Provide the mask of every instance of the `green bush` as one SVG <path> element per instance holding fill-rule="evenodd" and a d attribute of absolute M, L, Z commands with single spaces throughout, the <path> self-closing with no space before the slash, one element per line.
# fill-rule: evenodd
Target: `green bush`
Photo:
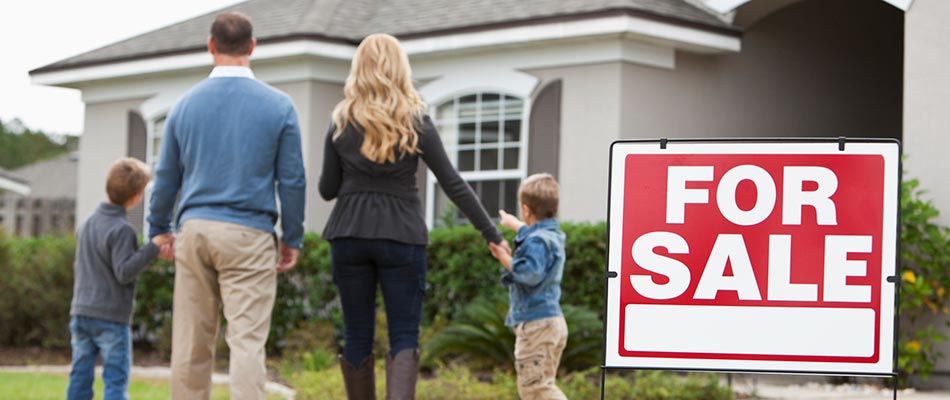
<path fill-rule="evenodd" d="M 428 250 L 428 287 L 423 312 L 425 324 L 440 316 L 450 320 L 469 302 L 483 296 L 504 296 L 506 292 L 499 282 L 502 268 L 489 252 L 478 232 L 469 225 L 433 229 L 430 235 L 430 244 Z M 579 306 L 595 311 L 598 317 L 602 319 L 605 258 L 606 254 L 606 223 L 563 223 L 561 228 L 567 236 L 565 265 L 562 281 L 562 304 Z M 505 237 L 511 242 L 514 237 L 514 232 L 505 230 Z"/>
<path fill-rule="evenodd" d="M 498 369 L 510 371 L 515 363 L 513 353 L 515 342 L 515 336 L 512 330 L 504 325 L 507 311 L 507 300 L 502 297 L 494 296 L 479 299 L 464 308 L 455 321 L 428 341 L 423 343 L 424 349 L 423 353 L 427 361 L 438 359 L 444 360 L 453 356 L 459 356 L 470 368 L 484 370 Z M 593 312 L 582 307 L 563 305 L 563 312 L 570 334 L 560 363 L 563 370 L 576 370 L 585 369 L 598 364 L 601 358 L 602 323 Z"/>
<path fill-rule="evenodd" d="M 0 343 L 11 345 L 39 345 L 68 346 L 68 313 L 72 290 L 72 269 L 75 241 L 73 237 L 52 237 L 28 239 L 2 237 L 0 241 L 0 273 L 9 278 L 0 282 Z M 451 321 L 463 306 L 482 296 L 504 296 L 505 292 L 499 281 L 502 269 L 490 255 L 479 234 L 470 225 L 433 229 L 428 250 L 428 287 L 423 309 L 423 327 L 431 326 L 435 321 Z M 273 354 L 288 346 L 287 340 L 295 330 L 306 329 L 309 322 L 325 322 L 336 328 L 331 339 L 337 343 L 341 341 L 342 316 L 336 290 L 332 282 L 329 244 L 313 232 L 305 236 L 299 263 L 295 269 L 279 275 L 277 300 L 274 308 L 268 350 Z M 563 304 L 577 304 L 601 313 L 603 253 L 605 241 L 603 224 L 563 224 L 563 228 L 568 235 L 567 261 L 565 271 Z M 133 334 L 138 345 L 150 345 L 167 355 L 169 348 L 174 275 L 172 263 L 158 262 L 145 270 L 139 278 L 133 322 Z M 505 232 L 510 241 L 514 232 Z"/>
<path fill-rule="evenodd" d="M 901 260 L 902 276 L 900 312 L 903 320 L 911 324 L 902 325 L 898 356 L 898 369 L 903 383 L 907 383 L 906 378 L 913 375 L 926 379 L 933 370 L 936 362 L 945 355 L 937 349 L 937 345 L 947 340 L 946 336 L 938 331 L 932 322 L 940 315 L 950 314 L 950 300 L 947 295 L 950 288 L 950 229 L 936 224 L 933 220 L 939 216 L 939 212 L 930 201 L 923 200 L 918 180 L 905 180 L 902 184 L 901 213 Z"/>
<path fill-rule="evenodd" d="M 39 345 L 47 347 L 67 347 L 69 343 L 68 321 L 73 284 L 73 263 L 75 244 L 73 237 L 47 237 L 24 239 L 7 237 L 0 233 L 0 296 L 0 345 L 22 346 L 27 345 Z"/>

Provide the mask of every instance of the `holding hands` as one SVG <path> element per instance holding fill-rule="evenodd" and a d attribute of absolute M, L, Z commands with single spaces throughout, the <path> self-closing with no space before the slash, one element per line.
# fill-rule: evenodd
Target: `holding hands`
<path fill-rule="evenodd" d="M 152 238 L 151 242 L 155 245 L 160 248 L 159 258 L 163 260 L 170 261 L 174 261 L 174 249 L 175 237 L 173 233 L 169 232 L 164 234 L 158 235 Z"/>
<path fill-rule="evenodd" d="M 507 241 L 503 240 L 499 244 L 489 243 L 489 247 L 492 254 L 506 269 L 511 270 L 512 251 Z M 509 229 L 517 231 L 526 224 L 523 221 L 519 220 L 516 216 L 509 214 L 503 210 L 499 210 L 499 214 L 501 218 L 501 225 Z"/>

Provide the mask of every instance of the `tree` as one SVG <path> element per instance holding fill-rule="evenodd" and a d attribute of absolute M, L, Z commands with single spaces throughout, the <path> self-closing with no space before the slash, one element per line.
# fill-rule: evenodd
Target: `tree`
<path fill-rule="evenodd" d="M 78 142 L 78 136 L 68 135 L 54 135 L 26 128 L 18 118 L 5 123 L 0 120 L 0 168 L 13 169 L 39 161 L 55 157 L 76 149 Z"/>

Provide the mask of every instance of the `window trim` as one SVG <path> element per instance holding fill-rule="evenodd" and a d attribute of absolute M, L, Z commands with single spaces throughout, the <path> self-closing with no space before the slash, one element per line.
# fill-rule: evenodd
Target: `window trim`
<path fill-rule="evenodd" d="M 161 126 L 163 129 L 167 118 L 167 113 L 158 113 L 146 119 L 146 158 L 145 163 L 154 171 L 158 161 L 154 142 L 156 138 L 162 139 L 165 132 L 158 132 L 157 127 Z M 144 207 L 142 229 L 143 229 L 142 235 L 147 238 L 150 230 L 148 219 L 151 195 L 155 179 L 152 179 L 146 186 L 144 191 L 142 203 Z"/>
<path fill-rule="evenodd" d="M 486 93 L 496 93 L 502 96 L 511 96 L 519 98 L 522 102 L 520 142 L 518 147 L 520 151 L 518 168 L 509 170 L 469 171 L 459 171 L 460 176 L 466 181 L 484 181 L 516 179 L 523 179 L 527 177 L 529 141 L 530 123 L 529 119 L 532 103 L 530 93 L 523 94 L 493 86 L 487 85 L 483 86 L 472 86 L 450 92 L 430 102 L 429 113 L 438 126 L 438 121 L 436 113 L 439 106 L 465 96 Z M 427 227 L 431 230 L 437 217 L 435 213 L 435 185 L 438 181 L 430 169 L 426 169 L 425 216 Z M 456 160 L 454 166 L 458 171 L 458 142 L 450 144 L 443 143 L 447 153 L 454 151 L 455 155 L 449 154 L 449 158 Z M 477 140 L 474 149 L 481 149 L 480 145 Z"/>

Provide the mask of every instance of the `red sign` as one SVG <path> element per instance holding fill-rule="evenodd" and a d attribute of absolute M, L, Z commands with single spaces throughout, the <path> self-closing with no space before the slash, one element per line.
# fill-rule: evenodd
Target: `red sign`
<path fill-rule="evenodd" d="M 870 373 L 889 373 L 892 369 L 893 285 L 885 280 L 893 273 L 896 242 L 896 143 L 854 145 L 852 152 L 837 151 L 837 143 L 804 144 L 720 143 L 694 144 L 677 152 L 677 144 L 662 152 L 656 144 L 637 143 L 612 154 L 611 269 L 620 273 L 611 283 L 617 296 L 609 296 L 616 331 L 614 348 L 608 350 L 621 365 L 706 369 L 783 370 Z M 888 145 L 886 153 L 874 145 Z"/>

